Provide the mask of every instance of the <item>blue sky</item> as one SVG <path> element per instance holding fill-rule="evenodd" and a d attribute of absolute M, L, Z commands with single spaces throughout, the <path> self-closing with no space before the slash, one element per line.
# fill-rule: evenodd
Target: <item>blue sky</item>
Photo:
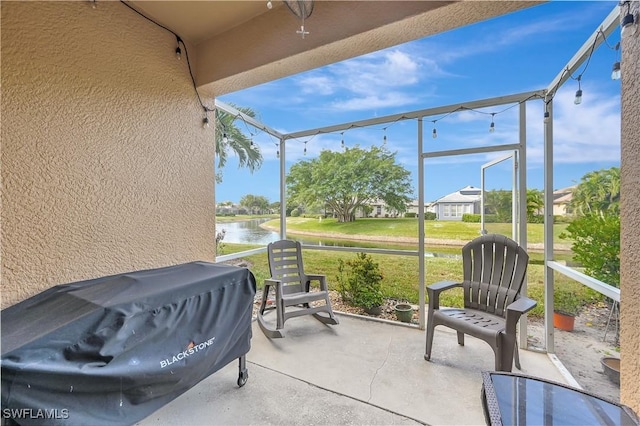
<path fill-rule="evenodd" d="M 547 3 L 504 16 L 393 47 L 223 96 L 219 100 L 254 109 L 260 121 L 283 133 L 287 133 L 353 121 L 546 88 L 617 3 L 611 1 L 571 2 Z M 595 52 L 582 78 L 583 102 L 579 106 L 573 103 L 577 81 L 568 81 L 554 97 L 554 189 L 575 185 L 586 172 L 620 165 L 620 81 L 611 80 L 610 75 L 616 52 L 603 44 Z M 438 138 L 432 139 L 433 120 L 443 116 L 426 117 L 424 122 L 425 152 L 480 146 L 508 144 L 518 142 L 518 108 L 506 105 L 482 110 L 485 114 L 468 111 L 454 113 L 436 122 Z M 386 133 L 388 149 L 397 153 L 396 160 L 411 172 L 417 200 L 417 121 L 406 121 L 332 134 L 324 134 L 287 142 L 287 169 L 298 160 L 315 158 L 322 149 L 340 150 L 343 136 L 346 146 L 381 145 Z M 237 121 L 235 125 L 253 138 L 263 152 L 264 162 L 260 170 L 252 174 L 238 167 L 237 159 L 231 156 L 223 171 L 224 181 L 216 186 L 216 202 L 237 201 L 245 194 L 264 195 L 272 202 L 279 200 L 279 163 L 275 138 Z M 425 161 L 425 201 L 432 201 L 468 185 L 480 186 L 480 166 L 504 153 L 433 158 Z M 527 102 L 527 187 L 543 189 L 543 101 Z M 510 164 L 505 162 L 487 172 L 486 189 L 511 189 Z M 617 30 L 606 40 L 612 47 L 620 39 Z M 489 133 L 490 113 L 495 113 L 495 133 Z M 314 37 L 312 16 L 305 25 Z M 292 38 L 296 26 L 292 21 Z M 303 155 L 306 140 L 307 155 Z"/>

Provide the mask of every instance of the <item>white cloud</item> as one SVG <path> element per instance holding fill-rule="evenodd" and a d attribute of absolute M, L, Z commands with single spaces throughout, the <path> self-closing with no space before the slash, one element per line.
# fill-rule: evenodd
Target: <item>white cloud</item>
<path fill-rule="evenodd" d="M 415 103 L 415 97 L 401 92 L 384 92 L 386 93 L 374 94 L 361 97 L 357 97 L 342 101 L 342 100 L 335 101 L 331 104 L 331 108 L 335 110 L 345 111 L 364 110 L 392 107 L 398 107 L 410 104 Z"/>
<path fill-rule="evenodd" d="M 301 89 L 303 94 L 310 94 L 321 95 L 325 96 L 333 94 L 335 91 L 335 82 L 326 75 L 314 75 L 303 77 L 296 81 L 296 83 Z"/>
<path fill-rule="evenodd" d="M 554 152 L 554 164 L 574 164 L 599 162 L 608 163 L 620 161 L 620 100 L 618 96 L 612 96 L 593 87 L 583 85 L 584 96 L 582 105 L 575 105 L 573 101 L 575 93 L 572 88 L 564 88 L 557 93 L 554 99 L 553 124 Z M 543 124 L 539 118 L 541 113 L 537 111 L 532 113 L 534 120 L 529 119 L 531 131 L 530 132 L 532 141 L 528 149 L 528 160 L 529 164 L 538 163 L 543 163 L 544 154 L 543 135 Z"/>

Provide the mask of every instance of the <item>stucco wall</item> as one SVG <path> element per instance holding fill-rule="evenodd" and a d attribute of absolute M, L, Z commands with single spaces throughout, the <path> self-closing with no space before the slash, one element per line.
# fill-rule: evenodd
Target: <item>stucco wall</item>
<path fill-rule="evenodd" d="M 621 365 L 621 401 L 631 407 L 640 415 L 640 340 L 640 118 L 640 29 L 636 28 L 636 34 L 623 37 L 622 44 L 622 87 L 621 188 Z M 640 9 L 640 2 L 632 2 L 632 10 L 636 15 L 636 23 Z M 626 12 L 626 6 L 621 9 L 622 17 Z"/>
<path fill-rule="evenodd" d="M 175 37 L 137 15 L 119 2 L 99 2 L 95 11 L 87 1 L 77 2 L 1 2 L 2 101 L 1 158 L 2 193 L 1 224 L 2 307 L 5 307 L 56 284 L 121 272 L 214 258 L 214 176 L 213 129 L 202 128 L 203 111 L 197 102 L 185 61 L 174 58 Z"/>

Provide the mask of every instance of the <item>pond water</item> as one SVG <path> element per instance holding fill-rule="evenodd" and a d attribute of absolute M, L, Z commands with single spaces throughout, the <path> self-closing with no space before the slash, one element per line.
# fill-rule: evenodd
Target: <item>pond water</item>
<path fill-rule="evenodd" d="M 278 233 L 260 227 L 260 224 L 272 220 L 268 218 L 261 218 L 235 222 L 216 223 L 216 232 L 220 232 L 224 229 L 225 235 L 223 241 L 227 243 L 248 244 L 258 244 L 265 245 L 271 242 L 279 240 L 280 238 Z M 383 243 L 367 241 L 336 240 L 304 236 L 305 237 L 294 236 L 290 237 L 308 245 L 351 247 L 374 248 L 405 250 L 416 250 L 416 245 L 412 244 L 392 243 Z M 433 247 L 425 253 L 427 257 L 432 257 L 461 258 L 460 253 L 460 248 L 457 247 L 450 251 L 445 249 Z"/>

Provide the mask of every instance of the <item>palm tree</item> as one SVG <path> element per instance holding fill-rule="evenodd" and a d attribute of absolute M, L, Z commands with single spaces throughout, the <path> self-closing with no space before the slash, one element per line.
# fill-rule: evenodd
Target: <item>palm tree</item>
<path fill-rule="evenodd" d="M 257 144 L 254 144 L 252 139 L 244 135 L 236 125 L 236 120 L 241 119 L 226 112 L 219 110 L 216 112 L 218 128 L 216 132 L 215 151 L 218 161 L 216 176 L 216 182 L 220 183 L 223 177 L 221 170 L 225 165 L 228 158 L 229 152 L 233 152 L 238 157 L 239 167 L 246 167 L 252 173 L 261 167 L 263 161 L 263 157 Z M 250 108 L 233 106 L 239 111 L 251 117 L 255 117 L 255 112 Z"/>
<path fill-rule="evenodd" d="M 537 189 L 527 189 L 527 215 L 530 217 L 534 215 L 540 214 L 543 209 L 544 205 L 544 201 L 543 192 Z"/>
<path fill-rule="evenodd" d="M 606 212 L 615 214 L 619 214 L 620 188 L 620 170 L 617 166 L 609 169 L 603 169 L 587 173 L 582 177 L 581 181 L 574 192 L 571 203 L 573 208 L 578 212 L 582 214 L 587 214 L 593 212 Z"/>

